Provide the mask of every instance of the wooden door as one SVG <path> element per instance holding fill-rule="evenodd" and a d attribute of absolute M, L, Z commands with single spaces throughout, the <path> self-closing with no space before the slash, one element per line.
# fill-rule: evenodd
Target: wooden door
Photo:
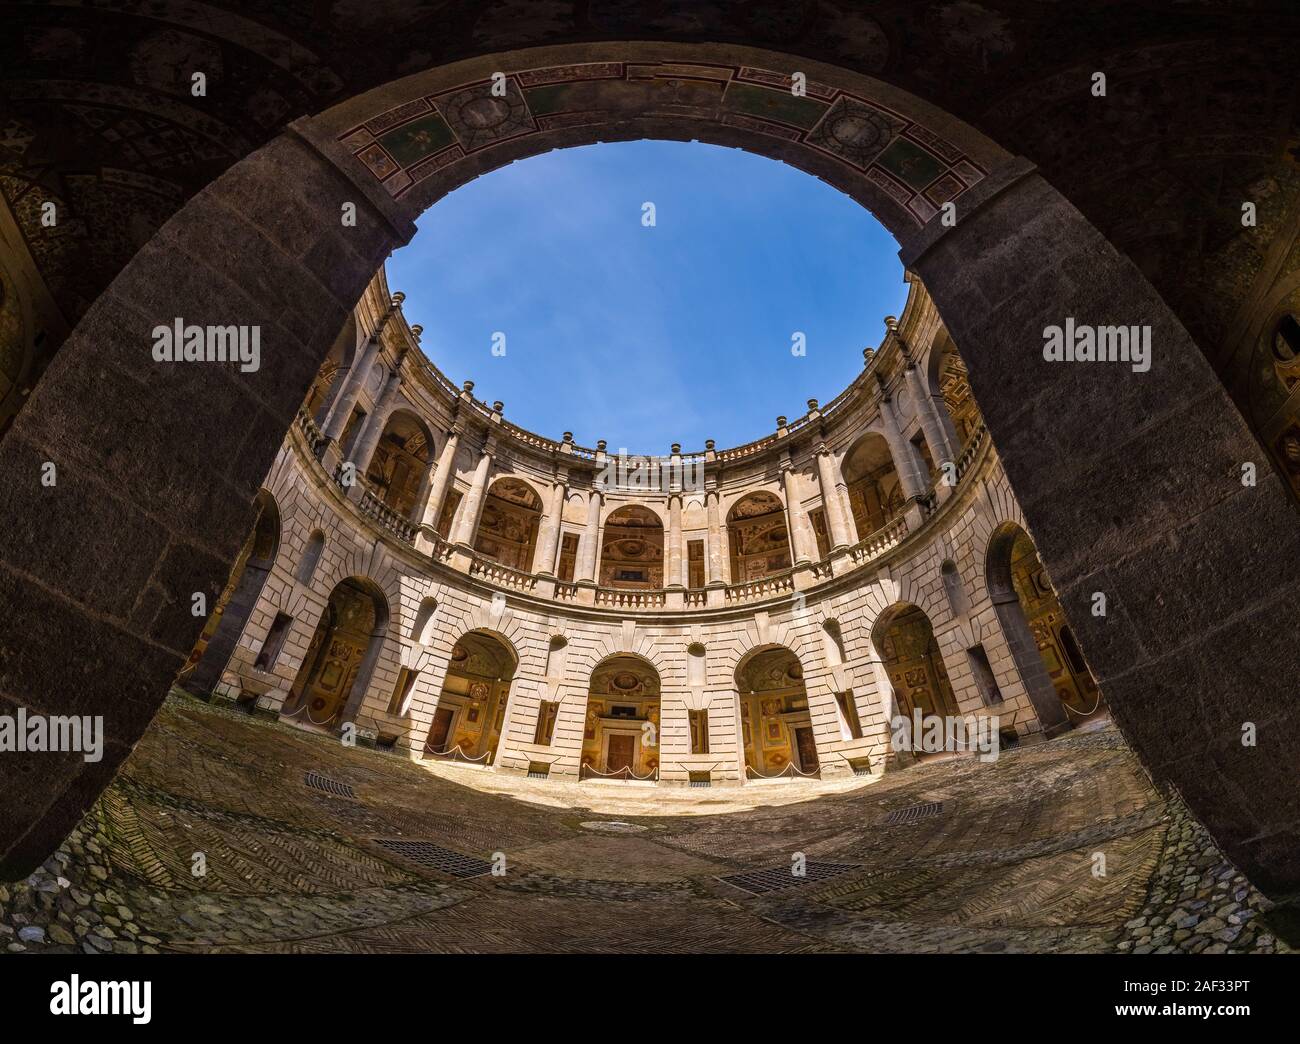
<path fill-rule="evenodd" d="M 610 774 L 625 768 L 629 770 L 633 768 L 636 745 L 636 736 L 629 734 L 611 733 L 608 738 L 608 751 L 606 769 Z"/>
<path fill-rule="evenodd" d="M 812 729 L 807 727 L 799 727 L 794 730 L 801 770 L 805 772 L 814 772 L 818 770 L 819 764 Z"/>
<path fill-rule="evenodd" d="M 426 749 L 431 752 L 438 753 L 442 752 L 446 745 L 448 733 L 453 716 L 453 711 L 449 708 L 437 708 L 431 724 L 426 745 Z"/>

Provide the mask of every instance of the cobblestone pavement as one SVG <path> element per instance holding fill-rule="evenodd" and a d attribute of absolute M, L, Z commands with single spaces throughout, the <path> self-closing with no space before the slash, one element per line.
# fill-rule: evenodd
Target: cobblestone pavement
<path fill-rule="evenodd" d="M 173 695 L 113 784 L 57 853 L 25 882 L 0 886 L 0 946 L 12 952 L 657 952 L 976 951 L 1271 952 L 1285 948 L 1258 921 L 1268 903 L 1230 866 L 1179 803 L 1157 794 L 1112 725 L 1102 723 L 1049 743 L 1006 751 L 994 765 L 963 758 L 926 763 L 875 782 L 789 783 L 701 791 L 529 780 L 343 746 L 334 740 Z"/>

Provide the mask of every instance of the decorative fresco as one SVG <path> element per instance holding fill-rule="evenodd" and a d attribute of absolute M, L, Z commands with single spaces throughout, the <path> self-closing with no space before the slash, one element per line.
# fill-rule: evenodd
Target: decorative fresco
<path fill-rule="evenodd" d="M 789 537 L 784 508 L 779 499 L 770 493 L 756 493 L 748 496 L 734 505 L 728 513 L 728 541 L 731 559 L 731 575 L 735 582 L 748 582 L 758 580 L 791 567 L 792 563 Z"/>
<path fill-rule="evenodd" d="M 820 83 L 809 82 L 804 96 L 794 95 L 789 75 L 743 66 L 606 62 L 517 71 L 506 76 L 503 94 L 493 94 L 491 80 L 483 80 L 403 103 L 345 132 L 339 138 L 395 198 L 401 198 L 419 182 L 457 160 L 505 142 L 559 128 L 602 124 L 628 112 L 656 113 L 662 97 L 662 113 L 736 127 L 814 149 L 874 183 L 899 204 L 915 224 L 924 224 L 942 206 L 982 179 L 986 172 L 953 144 L 889 108 Z M 653 104 L 645 91 L 648 85 L 656 91 Z"/>
<path fill-rule="evenodd" d="M 491 486 L 481 515 L 474 547 L 477 552 L 505 566 L 522 570 L 532 570 L 541 512 L 541 503 L 536 493 L 523 482 L 513 479 L 501 479 Z"/>
<path fill-rule="evenodd" d="M 398 413 L 389 420 L 368 465 L 366 479 L 383 503 L 405 518 L 414 519 L 418 509 L 420 497 L 430 468 L 431 452 L 424 429 L 407 415 Z"/>
<path fill-rule="evenodd" d="M 962 448 L 966 446 L 976 431 L 983 426 L 983 420 L 970 387 L 966 366 L 957 352 L 950 349 L 945 351 L 939 365 L 938 378 L 939 387 Z"/>

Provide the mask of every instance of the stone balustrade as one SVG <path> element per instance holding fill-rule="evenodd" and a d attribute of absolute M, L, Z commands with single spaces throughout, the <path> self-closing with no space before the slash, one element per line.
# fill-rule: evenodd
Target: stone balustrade
<path fill-rule="evenodd" d="M 372 489 L 364 488 L 361 494 L 359 505 L 361 513 L 395 536 L 404 543 L 413 543 L 418 529 L 418 524 L 408 519 L 385 504 Z"/>
<path fill-rule="evenodd" d="M 666 592 L 662 590 L 634 590 L 597 587 L 595 591 L 595 605 L 599 607 L 626 609 L 654 609 L 663 608 L 666 603 Z"/>
<path fill-rule="evenodd" d="M 530 592 L 536 588 L 539 579 L 533 574 L 501 564 L 488 558 L 475 554 L 470 557 L 469 575 L 499 586 L 521 591 Z"/>
<path fill-rule="evenodd" d="M 728 586 L 725 591 L 725 600 L 727 604 L 738 604 L 792 593 L 795 589 L 793 570 L 786 570 L 752 581 Z"/>
<path fill-rule="evenodd" d="M 491 586 L 565 603 L 623 610 L 703 610 L 787 597 L 797 591 L 829 581 L 847 566 L 851 571 L 865 567 L 900 545 L 910 534 L 905 516 L 899 516 L 839 554 L 751 581 L 704 589 L 684 589 L 675 600 L 666 589 L 630 589 L 599 587 L 545 577 L 505 565 L 465 548 L 459 557 L 455 546 L 427 525 L 422 526 L 388 507 L 358 473 L 350 486 L 344 483 L 344 463 L 336 464 L 331 477 L 362 517 L 405 546 L 439 564 L 459 570 Z M 959 488 L 988 444 L 986 429 L 981 424 L 969 439 L 955 465 Z M 323 466 L 316 453 L 325 439 L 306 410 L 298 412 L 295 429 L 317 469 Z M 922 500 L 922 529 L 940 511 L 942 503 L 932 490 Z M 737 450 L 745 456 L 775 442 L 779 436 L 770 436 Z M 630 457 L 666 468 L 669 457 Z M 703 461 L 704 454 L 680 454 L 674 463 Z M 718 453 L 719 460 L 733 450 Z M 594 455 L 594 451 L 574 450 Z"/>

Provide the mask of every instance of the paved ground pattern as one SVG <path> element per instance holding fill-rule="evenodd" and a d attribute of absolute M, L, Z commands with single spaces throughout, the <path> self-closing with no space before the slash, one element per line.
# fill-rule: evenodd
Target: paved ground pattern
<path fill-rule="evenodd" d="M 1269 904 L 1230 866 L 1177 800 L 1156 792 L 1112 725 L 1102 722 L 1049 743 L 1006 751 L 995 764 L 963 758 L 928 762 L 876 782 L 795 782 L 706 790 L 564 783 L 500 776 L 461 766 L 416 763 L 173 695 L 115 781 L 57 853 L 26 881 L 0 886 L 0 946 L 12 952 L 908 952 L 912 951 L 1269 952 L 1286 949 L 1258 919 Z"/>

